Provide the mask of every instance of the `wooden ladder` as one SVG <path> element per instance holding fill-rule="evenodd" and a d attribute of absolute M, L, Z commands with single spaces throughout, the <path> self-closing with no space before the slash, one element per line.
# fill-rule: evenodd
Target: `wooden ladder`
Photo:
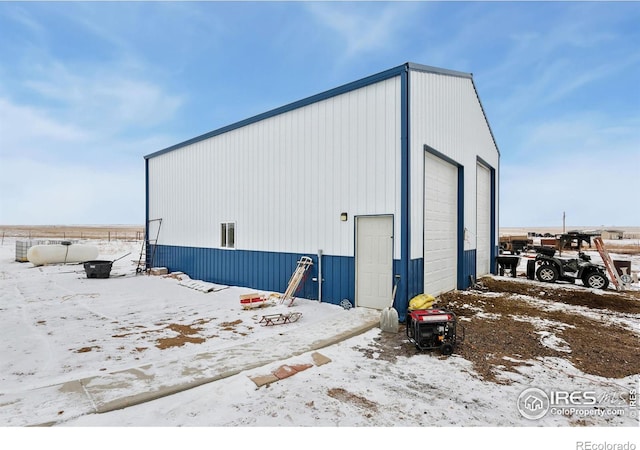
<path fill-rule="evenodd" d="M 152 219 L 147 221 L 147 225 L 145 239 L 143 242 L 136 270 L 136 274 L 148 273 L 153 266 L 154 262 L 158 239 L 162 222 L 162 218 L 158 219 Z M 150 239 L 150 224 L 155 223 L 157 222 L 157 227 L 154 239 Z M 149 248 L 151 245 L 151 253 L 149 256 Z"/>
<path fill-rule="evenodd" d="M 297 266 L 291 277 L 287 288 L 281 300 L 281 304 L 288 300 L 290 301 L 288 306 L 292 306 L 295 299 L 294 296 L 304 278 L 309 267 L 313 265 L 312 258 L 304 256 L 297 262 Z"/>
<path fill-rule="evenodd" d="M 624 283 L 620 277 L 607 250 L 606 250 L 603 242 L 601 237 L 595 237 L 594 242 L 599 253 L 607 270 L 610 277 L 617 291 L 624 291 L 625 289 Z"/>

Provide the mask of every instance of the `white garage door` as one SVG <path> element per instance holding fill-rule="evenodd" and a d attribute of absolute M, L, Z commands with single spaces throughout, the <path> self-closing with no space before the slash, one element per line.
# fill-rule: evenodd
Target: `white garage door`
<path fill-rule="evenodd" d="M 372 216 L 370 217 L 356 217 L 356 302 L 357 306 L 379 309 L 391 306 L 392 294 L 393 236 L 393 216 Z"/>
<path fill-rule="evenodd" d="M 481 164 L 477 164 L 476 203 L 476 217 L 477 221 L 476 246 L 476 279 L 489 273 L 491 266 L 491 174 L 489 169 Z"/>
<path fill-rule="evenodd" d="M 458 168 L 451 164 L 425 151 L 425 193 L 424 216 L 424 292 L 434 296 L 457 288 L 457 268 L 458 188 Z"/>

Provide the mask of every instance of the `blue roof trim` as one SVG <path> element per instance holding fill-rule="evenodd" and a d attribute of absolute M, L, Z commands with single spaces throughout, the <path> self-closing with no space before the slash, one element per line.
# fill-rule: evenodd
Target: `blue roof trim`
<path fill-rule="evenodd" d="M 363 87 L 401 75 L 407 68 L 408 63 L 399 66 L 329 90 L 295 102 L 274 109 L 204 134 L 172 146 L 145 156 L 144 159 L 150 159 L 172 151 L 210 138 L 287 112 L 358 89 Z"/>

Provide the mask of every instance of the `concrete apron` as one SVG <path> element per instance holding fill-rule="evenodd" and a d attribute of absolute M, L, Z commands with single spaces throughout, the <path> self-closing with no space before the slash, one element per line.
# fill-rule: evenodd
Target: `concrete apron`
<path fill-rule="evenodd" d="M 294 329 L 273 337 L 211 352 L 197 354 L 185 359 L 157 363 L 95 376 L 0 397 L 0 422 L 7 426 L 51 426 L 87 414 L 109 412 L 157 399 L 281 360 L 323 348 L 363 333 L 380 325 L 380 311 L 364 308 L 354 308 L 325 321 Z M 43 398 L 56 398 L 54 402 L 42 403 Z"/>

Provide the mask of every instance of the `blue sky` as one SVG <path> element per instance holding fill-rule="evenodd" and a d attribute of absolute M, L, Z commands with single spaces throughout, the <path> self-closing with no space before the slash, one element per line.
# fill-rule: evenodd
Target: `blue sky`
<path fill-rule="evenodd" d="M 640 225 L 640 2 L 291 2 L 1 2 L 0 11 L 0 224 L 144 224 L 144 155 L 248 117 L 410 61 L 474 74 L 474 79 L 501 153 L 500 226 L 562 226 L 562 212 L 566 212 L 568 226 Z"/>

